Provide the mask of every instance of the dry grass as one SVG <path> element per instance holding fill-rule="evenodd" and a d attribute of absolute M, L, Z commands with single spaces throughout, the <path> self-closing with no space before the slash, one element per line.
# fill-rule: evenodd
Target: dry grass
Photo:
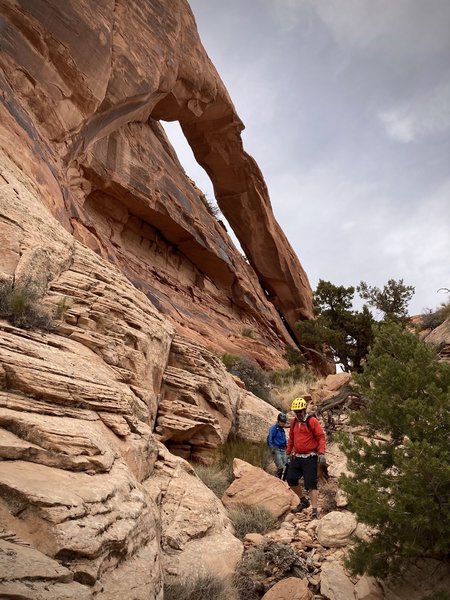
<path fill-rule="evenodd" d="M 319 385 L 324 379 L 316 379 L 310 374 L 308 374 L 304 377 L 297 380 L 288 380 L 282 383 L 277 388 L 278 401 L 281 409 L 285 412 L 289 411 L 293 399 L 308 394 L 312 385 Z"/>
<path fill-rule="evenodd" d="M 164 600 L 204 600 L 208 599 L 221 600 L 230 600 L 230 585 L 222 578 L 211 574 L 203 576 L 187 578 L 169 578 L 164 584 Z"/>
<path fill-rule="evenodd" d="M 222 498 L 223 494 L 231 483 L 233 478 L 231 469 L 222 467 L 218 464 L 211 465 L 195 465 L 195 470 L 198 476 L 207 487 L 213 491 L 218 498 Z"/>
<path fill-rule="evenodd" d="M 50 330 L 52 327 L 53 316 L 51 312 L 42 302 L 42 294 L 38 292 L 37 286 L 32 281 L 28 281 L 21 284 L 14 284 L 11 282 L 4 281 L 0 283 L 0 318 L 5 318 L 13 325 L 19 328 L 26 329 L 39 329 Z"/>
<path fill-rule="evenodd" d="M 279 527 L 279 521 L 273 516 L 271 512 L 262 506 L 252 506 L 240 505 L 229 509 L 228 513 L 235 529 L 235 536 L 242 540 L 249 533 L 257 533 L 264 534 Z"/>

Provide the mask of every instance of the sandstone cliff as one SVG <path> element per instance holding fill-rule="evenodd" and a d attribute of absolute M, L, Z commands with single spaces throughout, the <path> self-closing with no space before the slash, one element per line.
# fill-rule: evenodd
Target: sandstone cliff
<path fill-rule="evenodd" d="M 244 151 L 240 135 L 243 126 L 222 83 L 199 41 L 193 16 L 186 2 L 89 2 L 75 1 L 63 4 L 56 1 L 3 3 L 4 21 L 1 54 L 3 103 L 31 144 L 30 157 L 36 172 L 49 169 L 50 184 L 59 187 L 58 195 L 43 194 L 43 203 L 74 237 L 120 269 L 136 287 L 144 291 L 154 305 L 188 335 L 213 348 L 238 352 L 241 347 L 267 366 L 281 365 L 284 345 L 290 338 L 283 321 L 295 332 L 295 321 L 312 316 L 311 289 L 302 267 L 273 216 L 267 189 L 257 165 Z M 219 206 L 239 239 L 250 265 L 234 248 L 220 223 L 213 218 L 199 199 L 199 192 L 185 175 L 158 121 L 178 119 L 196 157 L 211 177 Z M 243 326 L 254 330 L 260 342 L 250 344 L 241 335 Z"/>
<path fill-rule="evenodd" d="M 201 484 L 183 457 L 206 461 L 232 429 L 248 435 L 248 406 L 260 414 L 262 432 L 275 411 L 237 386 L 213 351 L 250 354 L 266 367 L 284 366 L 283 353 L 297 319 L 311 317 L 311 290 L 302 268 L 274 218 L 264 180 L 256 164 L 243 150 L 240 134 L 243 126 L 223 85 L 200 44 L 190 8 L 183 0 L 165 2 L 57 0 L 1 1 L 0 214 L 0 280 L 19 284 L 32 280 L 49 310 L 64 305 L 64 313 L 52 331 L 24 330 L 0 320 L 0 586 L 3 595 L 31 599 L 162 598 L 163 573 L 202 569 L 231 570 L 242 551 L 221 503 Z M 234 248 L 223 227 L 206 209 L 195 186 L 184 173 L 160 125 L 159 120 L 178 119 L 197 158 L 211 176 L 219 204 L 246 252 L 249 263 Z M 241 336 L 243 328 L 253 329 L 256 340 Z"/>

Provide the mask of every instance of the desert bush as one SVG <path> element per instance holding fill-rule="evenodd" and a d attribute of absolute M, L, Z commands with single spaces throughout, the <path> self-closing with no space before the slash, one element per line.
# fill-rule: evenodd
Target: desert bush
<path fill-rule="evenodd" d="M 449 302 L 443 303 L 441 305 L 438 309 L 434 310 L 428 309 L 423 312 L 421 316 L 420 330 L 430 329 L 434 329 L 443 323 L 450 315 L 450 300 Z"/>
<path fill-rule="evenodd" d="M 232 366 L 240 360 L 240 357 L 231 353 L 225 352 L 222 356 L 222 361 L 224 364 L 227 370 L 229 371 Z"/>
<path fill-rule="evenodd" d="M 242 540 L 249 533 L 258 533 L 263 534 L 278 527 L 278 521 L 269 510 L 262 506 L 252 506 L 240 505 L 229 509 L 228 513 L 235 529 L 235 536 Z"/>
<path fill-rule="evenodd" d="M 69 308 L 69 304 L 67 299 L 66 297 L 62 297 L 58 302 L 56 305 L 54 317 L 58 320 L 61 320 L 64 315 Z"/>
<path fill-rule="evenodd" d="M 47 330 L 51 329 L 53 317 L 49 309 L 42 304 L 42 294 L 38 293 L 36 285 L 30 281 L 19 284 L 15 284 L 4 281 L 0 283 L 0 317 L 7 319 L 12 325 L 24 329 L 31 329 L 35 328 Z"/>
<path fill-rule="evenodd" d="M 287 577 L 293 577 L 304 578 L 308 572 L 306 564 L 296 550 L 288 545 L 271 540 L 252 548 L 245 552 L 234 573 L 233 582 L 240 600 L 259 600 L 267 590 L 267 575 L 270 574 L 270 586 Z"/>
<path fill-rule="evenodd" d="M 208 575 L 182 579 L 176 578 L 169 578 L 164 584 L 164 600 L 203 600 L 211 598 L 215 600 L 229 600 L 230 596 L 230 592 L 229 587 L 224 579 L 212 574 Z"/>
<path fill-rule="evenodd" d="M 316 377 L 310 372 L 300 365 L 296 365 L 285 369 L 281 369 L 275 370 L 270 373 L 270 380 L 272 384 L 280 387 L 293 384 L 301 383 L 309 386 L 311 384 L 316 380 Z"/>
<path fill-rule="evenodd" d="M 227 367 L 229 372 L 238 377 L 244 382 L 246 389 L 262 399 L 268 401 L 270 397 L 270 385 L 269 376 L 255 361 L 242 357 L 237 357 L 237 359 L 232 361 L 231 367 Z"/>
<path fill-rule="evenodd" d="M 220 464 L 214 464 L 212 465 L 195 465 L 195 470 L 198 476 L 207 487 L 213 491 L 218 498 L 222 498 L 223 494 L 232 482 L 232 470 L 219 465 Z"/>
<path fill-rule="evenodd" d="M 207 197 L 203 192 L 200 196 L 200 199 L 208 212 L 208 213 L 216 219 L 219 219 L 221 216 L 221 211 L 218 205 Z"/>
<path fill-rule="evenodd" d="M 310 395 L 309 390 L 313 383 L 318 384 L 322 381 L 308 374 L 303 379 L 297 380 L 289 381 L 277 387 L 277 391 L 278 401 L 282 410 L 288 412 L 293 399 L 301 396 Z"/>
<path fill-rule="evenodd" d="M 305 362 L 305 358 L 303 354 L 296 348 L 290 345 L 286 345 L 285 352 L 283 356 L 288 363 L 292 367 L 304 364 Z"/>
<path fill-rule="evenodd" d="M 256 335 L 254 331 L 250 328 L 243 328 L 241 333 L 243 337 L 248 337 L 252 339 L 256 339 Z"/>

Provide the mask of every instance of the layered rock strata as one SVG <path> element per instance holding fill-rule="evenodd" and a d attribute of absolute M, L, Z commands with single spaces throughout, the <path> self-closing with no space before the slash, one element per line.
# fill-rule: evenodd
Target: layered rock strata
<path fill-rule="evenodd" d="M 43 291 L 42 306 L 53 311 L 64 298 L 66 309 L 50 331 L 20 329 L 0 319 L 0 593 L 10 597 L 53 599 L 132 597 L 136 599 L 162 598 L 163 574 L 182 574 L 194 563 L 224 574 L 230 573 L 242 550 L 220 501 L 197 478 L 192 468 L 181 458 L 173 457 L 159 440 L 176 446 L 184 427 L 169 429 L 166 424 L 171 414 L 176 419 L 191 409 L 187 420 L 192 428 L 186 441 L 189 457 L 207 460 L 209 452 L 225 440 L 232 427 L 238 427 L 237 416 L 246 395 L 213 354 L 193 342 L 178 337 L 173 326 L 160 315 L 149 300 L 114 267 L 70 236 L 40 203 L 39 181 L 30 177 L 3 151 L 0 156 L 1 206 L 0 238 L 8 240 L 11 251 L 2 256 L 3 277 L 12 263 L 16 284 L 30 279 Z M 176 394 L 173 381 L 183 381 Z M 210 548 L 206 563 L 203 557 L 204 547 Z M 266 425 L 275 418 L 273 408 Z"/>
<path fill-rule="evenodd" d="M 312 316 L 311 292 L 306 275 L 274 217 L 264 180 L 255 162 L 244 152 L 240 135 L 243 126 L 223 85 L 200 42 L 191 10 L 185 1 L 143 3 L 133 0 L 125 4 L 109 0 L 90 4 L 78 0 L 63 4 L 54 0 L 44 3 L 4 3 L 1 54 L 3 100 L 8 111 L 29 136 L 32 150 L 55 176 L 61 192 L 58 198 L 42 197 L 54 215 L 74 237 L 114 264 L 184 333 L 218 350 L 245 351 L 267 366 L 281 366 L 284 344 L 292 340 L 285 327 L 286 322 L 295 336 L 295 321 Z M 193 152 L 212 179 L 218 204 L 233 228 L 248 258 L 250 266 L 234 248 L 221 224 L 206 209 L 197 190 L 187 178 L 157 120 L 179 120 Z M 254 331 L 255 343 L 241 337 L 243 327 Z"/>
<path fill-rule="evenodd" d="M 242 552 L 221 502 L 202 484 L 184 458 L 207 462 L 232 430 L 253 439 L 251 412 L 258 413 L 257 430 L 264 431 L 277 412 L 239 387 L 213 351 L 252 355 L 265 367 L 285 366 L 283 353 L 297 319 L 311 317 L 311 294 L 305 274 L 275 220 L 261 173 L 241 145 L 242 125 L 224 87 L 199 41 L 192 14 L 186 2 L 48 1 L 1 2 L 0 75 L 0 285 L 33 286 L 39 306 L 54 316 L 51 330 L 18 328 L 5 319 L 0 325 L 0 596 L 30 599 L 162 599 L 164 577 L 205 569 L 228 575 Z M 158 121 L 178 119 L 199 161 L 210 173 L 220 205 L 247 254 L 249 263 L 235 250 L 222 224 L 210 214 L 199 192 L 186 176 Z"/>

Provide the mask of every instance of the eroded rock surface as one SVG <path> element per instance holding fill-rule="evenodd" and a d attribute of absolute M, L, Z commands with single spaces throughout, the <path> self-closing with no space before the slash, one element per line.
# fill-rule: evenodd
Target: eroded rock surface
<path fill-rule="evenodd" d="M 1 262 L 3 277 L 14 276 L 16 283 L 31 280 L 43 295 L 38 304 L 54 312 L 64 299 L 64 310 L 50 331 L 20 329 L 1 319 L 0 325 L 0 455 L 4 460 L 0 464 L 0 537 L 7 545 L 0 566 L 0 593 L 30 598 L 101 598 L 105 600 L 132 595 L 136 600 L 161 599 L 165 561 L 161 541 L 173 538 L 174 519 L 165 519 L 171 496 L 161 492 L 160 471 L 165 471 L 165 487 L 175 491 L 179 471 L 169 466 L 173 460 L 152 432 L 157 421 L 159 404 L 164 405 L 165 383 L 173 368 L 191 368 L 193 378 L 198 377 L 204 413 L 209 407 L 221 441 L 231 427 L 242 390 L 218 363 L 217 357 L 193 343 L 176 338 L 174 327 L 159 313 L 145 295 L 128 282 L 118 269 L 72 238 L 41 204 L 40 181 L 19 167 L 6 152 L 1 153 L 2 185 L 0 231 L 7 231 L 10 247 L 19 249 Z M 209 547 L 226 548 L 238 561 L 241 545 L 235 537 L 220 501 L 192 474 L 185 477 L 176 508 L 186 505 L 185 516 L 177 525 L 177 535 L 187 549 L 178 549 L 180 566 L 201 555 L 202 542 Z M 203 492 L 209 494 L 207 503 L 215 524 L 192 530 L 190 506 Z M 223 568 L 223 554 L 210 552 L 210 568 Z M 36 578 L 22 561 L 26 560 L 40 572 Z M 17 557 L 18 571 L 10 568 L 10 557 Z"/>
<path fill-rule="evenodd" d="M 36 290 L 40 307 L 54 316 L 50 330 L 19 328 L 2 319 L 0 325 L 0 595 L 38 600 L 102 599 L 162 600 L 164 574 L 202 571 L 229 573 L 243 551 L 220 502 L 200 481 L 182 458 L 172 457 L 162 442 L 178 454 L 206 462 L 232 430 L 246 432 L 255 401 L 228 375 L 215 353 L 249 354 L 265 367 L 286 367 L 283 355 L 296 321 L 312 315 L 311 290 L 306 276 L 274 217 L 266 187 L 256 163 L 244 152 L 240 135 L 243 126 L 220 79 L 200 43 L 188 3 L 89 1 L 50 2 L 2 2 L 0 145 L 0 282 Z M 198 160 L 211 175 L 219 204 L 247 254 L 248 263 L 232 245 L 223 224 L 210 213 L 199 191 L 184 172 L 158 120 L 178 119 Z"/>
<path fill-rule="evenodd" d="M 224 494 L 222 500 L 226 507 L 231 507 L 243 505 L 248 506 L 262 506 L 272 513 L 276 518 L 280 517 L 298 504 L 298 498 L 290 489 L 285 482 L 271 475 L 259 468 L 237 458 L 233 460 L 233 473 L 235 478 Z"/>
<path fill-rule="evenodd" d="M 266 185 L 256 163 L 243 149 L 241 137 L 243 126 L 225 88 L 201 44 L 190 8 L 186 1 L 143 3 L 132 0 L 125 5 L 107 0 L 92 5 L 76 0 L 63 9 L 56 0 L 44 4 L 22 3 L 5 5 L 1 58 L 4 104 L 16 130 L 27 135 L 31 145 L 20 161 L 33 161 L 35 171 L 50 170 L 40 184 L 60 188 L 59 196 L 43 194 L 43 202 L 74 237 L 120 268 L 177 327 L 178 331 L 212 348 L 250 354 L 266 366 L 283 366 L 284 345 L 291 340 L 279 316 L 280 312 L 295 334 L 295 321 L 312 317 L 312 295 L 308 279 L 273 214 Z M 202 194 L 186 176 L 158 120 L 178 120 L 195 155 L 213 181 L 217 201 L 245 251 L 249 265 L 233 246 L 221 222 L 211 215 L 201 198 Z M 241 335 L 244 327 L 253 331 L 256 342 L 250 342 Z M 13 264 L 16 248 L 8 246 L 9 262 Z"/>

